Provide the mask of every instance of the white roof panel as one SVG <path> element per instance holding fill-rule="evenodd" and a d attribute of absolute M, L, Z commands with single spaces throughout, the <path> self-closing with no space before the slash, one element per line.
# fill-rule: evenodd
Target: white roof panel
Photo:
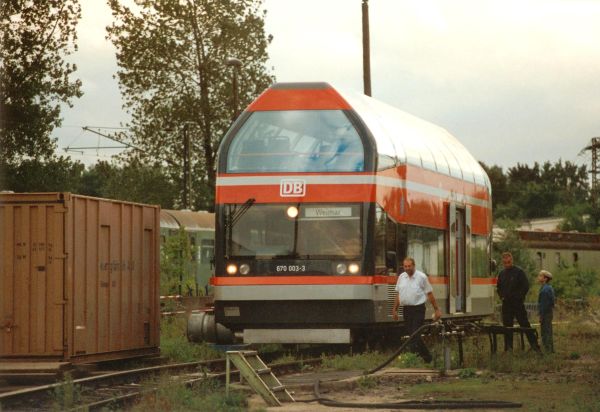
<path fill-rule="evenodd" d="M 378 154 L 393 157 L 397 164 L 408 164 L 418 166 L 464 180 L 470 183 L 475 183 L 485 186 L 490 190 L 489 180 L 480 164 L 458 140 L 444 129 L 377 100 L 361 94 L 337 89 L 340 94 L 350 105 L 367 126 L 376 142 Z"/>

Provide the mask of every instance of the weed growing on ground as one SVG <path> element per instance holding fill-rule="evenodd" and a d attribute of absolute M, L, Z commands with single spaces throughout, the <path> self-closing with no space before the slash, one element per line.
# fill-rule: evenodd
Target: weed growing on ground
<path fill-rule="evenodd" d="M 274 362 L 275 363 L 282 363 L 293 362 L 297 360 L 297 358 L 293 355 L 289 353 L 287 353 L 277 358 Z"/>
<path fill-rule="evenodd" d="M 417 354 L 410 352 L 402 352 L 396 359 L 390 366 L 396 367 L 403 368 L 421 368 L 425 367 L 424 361 Z"/>
<path fill-rule="evenodd" d="M 368 376 L 364 376 L 359 378 L 357 381 L 358 388 L 363 392 L 366 392 L 373 389 L 378 386 L 379 383 L 376 377 L 369 375 Z"/>
<path fill-rule="evenodd" d="M 64 374 L 64 379 L 59 386 L 55 387 L 52 393 L 53 402 L 52 409 L 55 411 L 62 411 L 74 408 L 81 398 L 81 389 L 78 385 L 74 384 L 73 379 L 69 372 Z"/>
<path fill-rule="evenodd" d="M 327 357 L 322 354 L 322 367 L 326 369 L 349 370 L 369 370 L 379 365 L 389 358 L 390 355 L 383 354 L 375 351 L 373 352 L 369 352 L 352 355 L 336 355 L 333 357 Z"/>
<path fill-rule="evenodd" d="M 237 392 L 230 392 L 228 396 L 220 383 L 213 381 L 204 381 L 190 388 L 184 386 L 172 380 L 169 376 L 165 375 L 155 379 L 143 383 L 147 393 L 131 410 L 137 412 L 164 411 L 175 411 L 192 410 L 218 412 L 241 412 L 246 410 L 246 400 L 244 394 Z M 155 392 L 150 390 L 156 388 Z"/>
<path fill-rule="evenodd" d="M 461 369 L 458 373 L 458 377 L 462 379 L 467 379 L 476 377 L 476 370 L 473 368 L 464 368 L 466 369 Z"/>

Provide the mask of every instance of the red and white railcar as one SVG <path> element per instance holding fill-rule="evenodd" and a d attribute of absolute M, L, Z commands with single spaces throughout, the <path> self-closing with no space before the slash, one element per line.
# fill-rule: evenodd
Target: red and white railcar
<path fill-rule="evenodd" d="M 391 318 L 395 283 L 405 255 L 414 257 L 418 269 L 427 273 L 445 318 L 478 319 L 493 312 L 493 281 L 489 266 L 492 219 L 490 184 L 486 173 L 460 142 L 447 131 L 369 97 L 336 89 L 326 83 L 279 83 L 266 90 L 242 114 L 225 137 L 219 150 L 216 198 L 216 228 L 214 292 L 216 320 L 251 342 L 316 343 L 351 343 L 359 337 L 374 336 L 397 325 Z"/>

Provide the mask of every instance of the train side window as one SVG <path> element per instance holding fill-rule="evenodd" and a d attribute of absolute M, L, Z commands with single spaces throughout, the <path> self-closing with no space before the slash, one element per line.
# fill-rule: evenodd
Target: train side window
<path fill-rule="evenodd" d="M 444 244 L 445 232 L 441 230 L 414 226 L 408 226 L 407 231 L 407 254 L 415 259 L 416 268 L 429 275 L 438 276 L 445 276 L 445 257 Z"/>
<path fill-rule="evenodd" d="M 206 263 L 206 264 L 210 263 L 213 257 L 214 253 L 214 240 L 212 239 L 202 239 L 201 241 L 200 252 L 200 260 L 202 264 Z"/>
<path fill-rule="evenodd" d="M 386 212 L 377 204 L 376 209 L 375 240 L 375 261 L 376 273 L 382 274 L 385 273 L 398 273 L 401 268 L 402 259 L 406 256 L 406 229 L 405 225 L 398 224 L 388 216 Z"/>
<path fill-rule="evenodd" d="M 397 224 L 388 216 L 386 220 L 386 243 L 385 264 L 388 270 L 394 273 L 398 272 L 397 240 Z M 401 260 L 404 257 L 400 257 Z"/>
<path fill-rule="evenodd" d="M 541 251 L 537 251 L 539 252 L 536 252 L 538 267 L 540 269 L 544 268 L 543 267 L 543 255 Z"/>
<path fill-rule="evenodd" d="M 489 250 L 488 244 L 489 240 L 488 236 L 473 235 L 471 243 L 472 275 L 474 277 L 489 277 L 491 274 L 489 270 L 488 250 Z"/>
<path fill-rule="evenodd" d="M 386 223 L 387 215 L 383 209 L 378 205 L 376 205 L 375 237 L 374 242 L 375 259 L 375 263 L 376 273 L 380 273 L 385 270 L 386 266 L 385 257 L 386 244 L 385 240 L 386 230 Z"/>
<path fill-rule="evenodd" d="M 193 261 L 197 260 L 197 256 L 196 239 L 194 235 L 190 235 L 190 246 L 192 253 L 192 259 Z"/>

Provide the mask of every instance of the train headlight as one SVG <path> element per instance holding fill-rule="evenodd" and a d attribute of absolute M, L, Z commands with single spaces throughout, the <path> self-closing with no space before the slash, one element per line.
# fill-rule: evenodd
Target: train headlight
<path fill-rule="evenodd" d="M 239 266 L 239 271 L 241 275 L 247 275 L 250 271 L 250 266 L 247 264 L 243 264 Z"/>
<path fill-rule="evenodd" d="M 347 269 L 347 268 L 346 264 L 342 263 L 338 263 L 336 267 L 336 272 L 341 275 L 345 274 Z"/>
<path fill-rule="evenodd" d="M 293 219 L 297 217 L 299 213 L 299 212 L 298 208 L 294 206 L 290 206 L 287 210 L 286 212 L 288 217 Z"/>
<path fill-rule="evenodd" d="M 356 274 L 358 273 L 360 268 L 358 264 L 356 263 L 351 263 L 348 267 L 348 271 L 352 274 Z"/>
<path fill-rule="evenodd" d="M 233 264 L 229 264 L 228 266 L 227 264 L 226 270 L 229 275 L 234 275 L 236 274 L 238 269 L 237 265 Z"/>

